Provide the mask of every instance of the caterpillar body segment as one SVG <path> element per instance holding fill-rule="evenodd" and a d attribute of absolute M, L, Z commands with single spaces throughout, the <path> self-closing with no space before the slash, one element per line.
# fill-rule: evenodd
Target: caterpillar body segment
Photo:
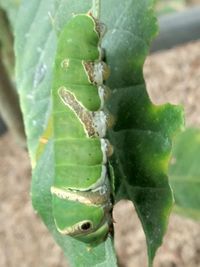
<path fill-rule="evenodd" d="M 101 60 L 101 28 L 99 22 L 94 19 L 91 14 L 81 14 L 73 17 L 60 34 L 54 68 L 54 75 L 52 92 L 53 104 L 53 132 L 55 175 L 54 183 L 51 189 L 53 214 L 57 230 L 64 235 L 69 235 L 82 241 L 88 243 L 93 244 L 101 242 L 105 240 L 112 226 L 112 205 L 111 201 L 112 189 L 110 182 L 108 166 L 108 157 L 112 154 L 113 148 L 105 137 L 111 116 L 104 109 L 104 102 L 106 99 L 109 91 L 103 83 L 108 77 L 110 71 L 107 65 Z"/>

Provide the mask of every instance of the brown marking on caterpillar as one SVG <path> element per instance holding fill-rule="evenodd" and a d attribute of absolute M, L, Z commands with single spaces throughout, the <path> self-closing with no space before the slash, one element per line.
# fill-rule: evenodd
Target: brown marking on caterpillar
<path fill-rule="evenodd" d="M 107 80 L 110 74 L 110 70 L 108 66 L 105 62 L 101 61 L 82 61 L 82 63 L 88 77 L 90 83 L 97 85 L 102 85 L 104 80 Z"/>
<path fill-rule="evenodd" d="M 91 11 L 90 11 L 86 14 L 91 17 L 92 17 L 92 18 L 94 22 L 94 31 L 98 34 L 99 38 L 101 38 L 105 35 L 106 31 L 106 25 L 98 20 L 98 19 L 94 17 Z"/>
<path fill-rule="evenodd" d="M 95 31 L 98 32 L 100 39 L 102 39 L 105 34 L 107 30 L 106 25 L 104 23 L 100 22 L 95 19 Z"/>
<path fill-rule="evenodd" d="M 72 93 L 64 87 L 61 87 L 58 91 L 58 93 L 61 99 L 76 115 L 80 121 L 83 125 L 85 130 L 88 137 L 98 136 L 98 134 L 95 128 L 93 121 L 93 113 L 87 110 L 76 98 L 73 93 Z"/>

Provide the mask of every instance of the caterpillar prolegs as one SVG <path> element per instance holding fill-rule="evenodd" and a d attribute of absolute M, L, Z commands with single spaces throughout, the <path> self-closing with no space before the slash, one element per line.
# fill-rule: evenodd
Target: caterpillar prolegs
<path fill-rule="evenodd" d="M 109 176 L 108 163 L 108 158 L 112 153 L 112 147 L 105 137 L 107 129 L 112 122 L 111 116 L 105 111 L 104 102 L 108 94 L 106 86 L 102 83 L 109 77 L 109 69 L 106 64 L 102 61 L 102 51 L 101 47 L 102 29 L 101 24 L 89 14 L 81 14 L 73 17 L 64 28 L 59 37 L 54 69 L 53 87 L 52 91 L 53 107 L 53 137 L 54 147 L 55 177 L 53 186 L 51 186 L 53 214 L 57 230 L 62 234 L 72 236 L 87 243 L 98 243 L 105 240 L 112 226 L 112 205 L 111 200 L 112 188 Z"/>

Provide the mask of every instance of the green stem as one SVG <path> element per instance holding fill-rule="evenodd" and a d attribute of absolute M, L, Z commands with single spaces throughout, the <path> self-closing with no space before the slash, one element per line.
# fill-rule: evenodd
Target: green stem
<path fill-rule="evenodd" d="M 1 54 L 1 59 L 7 70 L 11 78 L 14 79 L 14 68 L 15 64 L 14 49 L 13 50 L 14 42 L 12 32 L 6 14 L 3 10 L 0 9 L 0 36 Z"/>
<path fill-rule="evenodd" d="M 14 136 L 16 140 L 20 145 L 25 146 L 26 140 L 25 142 L 25 137 L 23 121 L 19 103 L 19 99 L 13 82 L 14 78 L 14 67 L 15 63 L 13 45 L 13 37 L 7 17 L 5 12 L 0 9 L 0 69 L 0 114 L 5 123 L 11 132 Z"/>
<path fill-rule="evenodd" d="M 14 136 L 16 140 L 21 146 L 25 146 L 26 141 L 25 140 L 25 136 L 23 123 L 21 111 L 20 109 L 18 96 L 14 87 L 11 81 L 7 71 L 2 61 L 0 60 L 0 112 L 1 116 L 11 132 Z M 0 57 L 1 59 L 1 47 L 0 49 Z"/>
<path fill-rule="evenodd" d="M 93 0 L 92 15 L 93 13 L 94 18 L 99 19 L 100 17 L 101 4 L 101 0 Z"/>

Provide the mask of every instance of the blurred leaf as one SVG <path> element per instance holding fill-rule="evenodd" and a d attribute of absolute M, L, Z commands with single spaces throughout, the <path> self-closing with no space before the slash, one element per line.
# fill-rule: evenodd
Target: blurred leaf
<path fill-rule="evenodd" d="M 164 15 L 170 13 L 179 11 L 184 9 L 185 7 L 186 9 L 186 0 L 157 0 L 156 10 L 158 15 Z"/>
<path fill-rule="evenodd" d="M 200 220 L 200 129 L 190 129 L 186 130 L 182 133 L 178 135 L 175 141 L 173 151 L 173 156 L 172 161 L 170 167 L 170 181 L 175 197 L 175 211 L 193 218 Z"/>
<path fill-rule="evenodd" d="M 6 12 L 8 16 L 11 23 L 13 29 L 14 29 L 16 24 L 16 20 L 19 8 L 22 1 L 23 0 L 0 0 L 0 7 L 4 9 Z"/>
<path fill-rule="evenodd" d="M 172 204 L 172 197 L 167 177 L 168 160 L 171 148 L 172 138 L 182 125 L 182 109 L 168 104 L 163 106 L 156 106 L 151 103 L 146 92 L 142 70 L 144 61 L 148 52 L 150 43 L 157 30 L 156 22 L 153 12 L 153 0 L 128 0 L 124 1 L 116 0 L 102 0 L 102 13 L 101 19 L 106 25 L 108 29 L 102 45 L 105 49 L 107 61 L 111 68 L 111 76 L 107 83 L 114 93 L 107 107 L 116 118 L 115 128 L 109 132 L 109 138 L 115 149 L 112 163 L 116 180 L 116 201 L 125 198 L 133 201 L 144 228 L 147 240 L 149 259 L 149 265 L 151 265 L 156 250 L 162 242 Z M 43 1 L 36 0 L 32 1 L 24 1 L 21 8 L 16 32 L 17 80 L 24 115 L 30 155 L 33 161 L 39 138 L 45 129 L 51 109 L 51 101 L 50 94 L 52 78 L 52 71 L 57 41 L 57 34 L 71 17 L 73 13 L 87 12 L 91 6 L 92 1 L 86 0 L 73 1 L 67 0 L 57 0 Z M 50 187 L 52 183 L 54 174 L 54 166 L 52 148 L 53 143 L 49 142 L 33 173 L 32 194 L 34 206 L 57 241 L 63 249 L 72 266 L 116 266 L 116 260 L 113 252 L 112 241 L 109 237 L 107 241 L 88 251 L 86 245 L 69 237 L 63 237 L 57 232 L 52 215 Z"/>

